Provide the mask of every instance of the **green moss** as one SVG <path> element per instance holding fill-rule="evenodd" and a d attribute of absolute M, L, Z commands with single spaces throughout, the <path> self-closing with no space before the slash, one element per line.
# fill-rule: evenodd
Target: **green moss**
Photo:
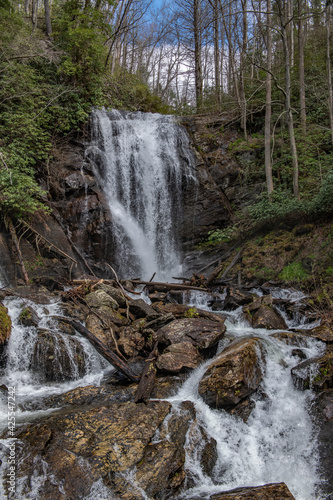
<path fill-rule="evenodd" d="M 279 278 L 283 280 L 283 281 L 292 282 L 297 282 L 304 281 L 309 278 L 309 274 L 305 271 L 300 262 L 293 262 L 284 267 L 284 268 L 279 275 Z"/>
<path fill-rule="evenodd" d="M 9 337 L 11 330 L 11 318 L 9 317 L 7 308 L 1 305 L 0 306 L 0 342 L 2 343 L 6 341 Z"/>
<path fill-rule="evenodd" d="M 197 309 L 195 308 L 190 308 L 185 312 L 184 316 L 188 318 L 194 318 L 199 316 L 198 312 L 197 314 Z"/>

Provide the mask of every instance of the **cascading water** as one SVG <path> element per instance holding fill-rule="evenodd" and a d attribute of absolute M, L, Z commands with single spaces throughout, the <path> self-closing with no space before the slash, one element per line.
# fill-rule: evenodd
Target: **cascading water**
<path fill-rule="evenodd" d="M 203 472 L 197 453 L 189 441 L 187 447 L 186 467 L 195 485 L 178 498 L 192 498 L 209 499 L 211 494 L 243 486 L 254 486 L 274 482 L 285 482 L 297 500 L 311 500 L 323 498 L 318 490 L 321 479 L 318 470 L 318 456 L 315 430 L 308 413 L 313 395 L 310 391 L 301 392 L 293 386 L 289 370 L 300 361 L 292 353 L 294 347 L 286 344 L 273 337 L 271 330 L 251 328 L 243 318 L 241 309 L 231 312 L 222 312 L 229 318 L 226 322 L 227 332 L 232 338 L 255 337 L 259 339 L 266 353 L 266 365 L 262 367 L 265 374 L 262 388 L 265 398 L 254 396 L 255 406 L 247 422 L 224 411 L 210 409 L 198 395 L 198 384 L 211 360 L 200 366 L 188 379 L 175 396 L 169 399 L 176 407 L 181 401 L 190 400 L 195 404 L 199 422 L 209 436 L 213 437 L 217 442 L 218 459 L 211 478 Z M 317 356 L 324 351 L 324 344 L 309 338 L 302 348 L 308 358 Z M 190 305 L 210 310 L 206 301 L 210 297 L 203 293 L 194 294 L 189 297 Z"/>
<path fill-rule="evenodd" d="M 113 219 L 115 246 L 115 260 L 119 274 L 123 277 L 131 277 L 139 275 L 144 279 L 148 279 L 156 272 L 156 279 L 166 280 L 181 272 L 181 254 L 178 236 L 182 213 L 182 201 L 185 182 L 195 182 L 193 157 L 185 131 L 176 123 L 173 117 L 146 113 L 127 113 L 114 110 L 110 112 L 99 110 L 92 113 L 92 142 L 86 153 L 92 164 L 97 178 L 105 193 Z"/>

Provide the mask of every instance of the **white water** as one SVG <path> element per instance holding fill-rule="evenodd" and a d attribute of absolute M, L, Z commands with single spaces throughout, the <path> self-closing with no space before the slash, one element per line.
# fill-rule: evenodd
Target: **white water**
<path fill-rule="evenodd" d="M 175 396 L 168 398 L 176 411 L 182 401 L 189 400 L 195 404 L 198 422 L 217 443 L 218 460 L 210 478 L 202 470 L 198 456 L 199 449 L 191 447 L 190 434 L 187 439 L 185 466 L 194 483 L 193 487 L 178 497 L 186 499 L 196 495 L 203 499 L 208 498 L 211 494 L 237 487 L 284 481 L 297 500 L 318 500 L 322 498 L 319 489 L 318 456 L 315 430 L 308 414 L 308 409 L 312 399 L 311 391 L 299 391 L 294 388 L 289 370 L 300 361 L 291 354 L 293 348 L 272 337 L 272 331 L 251 328 L 243 318 L 240 310 L 226 313 L 227 337 L 239 338 L 248 336 L 259 338 L 266 353 L 265 377 L 262 386 L 265 397 L 252 396 L 257 405 L 246 423 L 222 410 L 211 410 L 198 395 L 198 383 L 211 360 L 207 361 L 191 374 Z M 105 363 L 83 338 L 85 352 L 89 359 L 86 375 L 80 379 L 62 383 L 46 383 L 30 370 L 30 362 L 36 340 L 37 333 L 35 327 L 24 327 L 17 322 L 22 306 L 22 300 L 11 298 L 6 301 L 13 323 L 13 331 L 8 349 L 9 355 L 7 368 L 0 383 L 16 387 L 16 427 L 25 422 L 32 422 L 37 418 L 50 414 L 54 409 L 35 411 L 23 411 L 25 404 L 38 398 L 66 392 L 78 386 L 99 385 L 105 372 Z M 41 319 L 40 325 L 52 330 L 51 314 L 59 314 L 59 305 L 55 303 L 45 306 L 32 304 Z M 41 500 L 38 491 L 50 474 L 45 463 L 44 474 L 34 477 L 31 493 L 18 496 L 22 500 L 30 498 Z M 198 292 L 188 296 L 190 304 L 208 310 L 207 302 L 210 298 L 207 294 Z M 318 355 L 323 349 L 322 343 L 309 339 L 306 347 L 301 347 L 309 358 Z M 108 498 L 108 490 L 100 481 L 93 486 L 89 498 Z M 0 410 L 2 429 L 7 426 L 7 414 L 6 399 L 2 396 Z M 4 451 L 11 440 L 1 440 L 0 446 Z M 0 498 L 5 498 L 4 491 L 0 488 Z M 23 491 L 19 482 L 17 492 Z M 131 480 L 130 471 L 125 478 Z"/>
<path fill-rule="evenodd" d="M 177 125 L 173 117 L 147 113 L 127 113 L 114 110 L 110 112 L 99 110 L 92 113 L 92 142 L 86 153 L 93 166 L 95 175 L 103 188 L 112 214 L 116 250 L 114 258 L 121 276 L 126 277 L 139 275 L 144 279 L 150 279 L 155 271 L 157 279 L 166 281 L 181 273 L 181 257 L 180 246 L 177 238 L 179 225 L 182 215 L 182 193 L 185 182 L 195 182 L 192 155 L 188 143 L 188 139 L 183 129 Z"/>
<path fill-rule="evenodd" d="M 23 410 L 24 405 L 30 401 L 34 402 L 40 398 L 63 393 L 75 388 L 93 384 L 99 385 L 105 373 L 109 369 L 109 365 L 95 350 L 86 339 L 79 336 L 74 336 L 83 347 L 85 358 L 85 375 L 79 379 L 77 367 L 73 366 L 72 375 L 72 380 L 64 382 L 45 382 L 42 376 L 31 369 L 31 363 L 37 338 L 37 331 L 35 327 L 26 327 L 20 324 L 18 320 L 23 306 L 30 305 L 37 313 L 40 319 L 39 327 L 48 329 L 52 336 L 52 331 L 58 335 L 62 335 L 66 343 L 67 334 L 60 334 L 52 321 L 51 316 L 62 314 L 57 302 L 46 306 L 35 304 L 12 297 L 4 301 L 12 320 L 12 333 L 8 344 L 7 355 L 7 365 L 0 379 L 0 384 L 15 388 L 16 418 L 16 425 L 32 420 L 44 412 L 35 411 L 31 412 Z M 7 399 L 5 395 L 0 394 L 0 432 L 7 428 Z M 70 348 L 66 350 L 71 355 Z M 55 364 L 58 359 L 54 359 Z"/>
<path fill-rule="evenodd" d="M 317 500 L 321 498 L 320 487 L 319 461 L 316 439 L 316 433 L 308 413 L 313 396 L 311 391 L 298 391 L 293 385 L 289 369 L 299 363 L 299 359 L 291 355 L 294 346 L 289 346 L 271 336 L 274 332 L 263 329 L 252 329 L 243 318 L 240 309 L 231 313 L 225 313 L 230 318 L 226 322 L 227 334 L 235 338 L 248 337 L 255 337 L 259 339 L 266 353 L 266 363 L 263 367 L 265 375 L 262 387 L 265 397 L 252 396 L 256 404 L 246 424 L 238 417 L 232 416 L 223 410 L 214 410 L 207 406 L 198 394 L 198 385 L 211 360 L 206 362 L 196 370 L 191 375 L 175 396 L 169 399 L 175 406 L 187 399 L 194 403 L 198 416 L 198 421 L 204 428 L 207 434 L 217 441 L 218 460 L 212 478 L 206 476 L 203 472 L 197 456 L 197 450 L 190 452 L 191 446 L 187 447 L 186 468 L 197 484 L 178 498 L 189 498 L 196 495 L 208 499 L 211 494 L 243 486 L 254 486 L 274 482 L 285 482 L 297 500 Z M 324 351 L 324 345 L 310 338 L 303 350 L 309 359 Z M 193 293 L 191 304 L 208 310 L 206 293 L 199 293 L 196 297 Z"/>

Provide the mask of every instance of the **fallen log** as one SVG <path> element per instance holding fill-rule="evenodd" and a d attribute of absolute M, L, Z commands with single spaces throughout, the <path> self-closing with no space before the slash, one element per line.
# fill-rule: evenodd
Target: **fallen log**
<path fill-rule="evenodd" d="M 138 280 L 127 280 L 134 284 L 139 285 L 145 285 L 149 287 L 157 287 L 161 288 L 163 287 L 167 290 L 191 290 L 204 291 L 208 291 L 208 289 L 206 288 L 202 288 L 189 285 L 173 283 L 155 282 L 144 281 Z"/>
<path fill-rule="evenodd" d="M 236 265 L 242 254 L 243 248 L 236 254 L 236 256 L 235 257 L 230 264 L 219 278 L 221 281 L 225 279 L 231 269 Z M 224 266 L 224 262 L 218 266 L 208 278 L 207 281 L 207 285 L 210 285 L 218 276 L 221 272 Z"/>
<path fill-rule="evenodd" d="M 150 396 L 154 386 L 156 371 L 157 373 L 156 364 L 156 360 L 158 352 L 158 342 L 156 342 L 152 351 L 146 360 L 146 365 L 143 371 L 135 396 L 134 403 L 144 402 L 146 404 L 149 402 Z"/>
<path fill-rule="evenodd" d="M 122 373 L 128 378 L 132 381 L 137 383 L 140 381 L 140 377 L 133 373 L 129 366 L 123 361 L 114 353 L 110 350 L 93 334 L 89 330 L 79 323 L 73 320 L 71 320 L 65 317 L 62 317 L 62 321 L 67 323 L 75 328 L 75 330 L 88 340 L 100 354 L 118 370 Z"/>

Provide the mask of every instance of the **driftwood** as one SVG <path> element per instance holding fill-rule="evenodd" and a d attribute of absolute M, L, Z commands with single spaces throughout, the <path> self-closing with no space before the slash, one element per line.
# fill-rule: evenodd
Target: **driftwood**
<path fill-rule="evenodd" d="M 143 402 L 147 404 L 154 386 L 155 377 L 157 370 L 155 364 L 158 352 L 158 342 L 156 342 L 152 351 L 146 360 L 146 365 L 143 371 L 135 396 L 135 403 Z"/>
<path fill-rule="evenodd" d="M 220 277 L 221 282 L 224 278 L 225 279 L 229 272 L 236 264 L 241 257 L 241 256 L 243 249 L 243 247 L 237 254 L 235 257 Z M 217 267 L 209 277 L 207 281 L 207 285 L 210 285 L 215 279 L 219 275 L 223 268 L 223 264 L 222 264 Z"/>
<path fill-rule="evenodd" d="M 133 382 L 139 382 L 140 378 L 138 375 L 134 374 L 128 365 L 123 361 L 114 353 L 105 346 L 96 336 L 92 334 L 89 330 L 79 323 L 73 320 L 63 317 L 62 321 L 67 323 L 74 327 L 76 331 L 77 331 L 89 341 L 101 355 L 117 369 Z"/>
<path fill-rule="evenodd" d="M 179 284 L 174 283 L 154 282 L 145 281 L 137 280 L 127 280 L 130 281 L 134 284 L 141 285 L 139 284 L 145 285 L 148 287 L 156 287 L 163 288 L 163 287 L 167 290 L 193 290 L 204 291 L 208 291 L 208 289 L 206 288 L 202 288 L 189 285 Z"/>

